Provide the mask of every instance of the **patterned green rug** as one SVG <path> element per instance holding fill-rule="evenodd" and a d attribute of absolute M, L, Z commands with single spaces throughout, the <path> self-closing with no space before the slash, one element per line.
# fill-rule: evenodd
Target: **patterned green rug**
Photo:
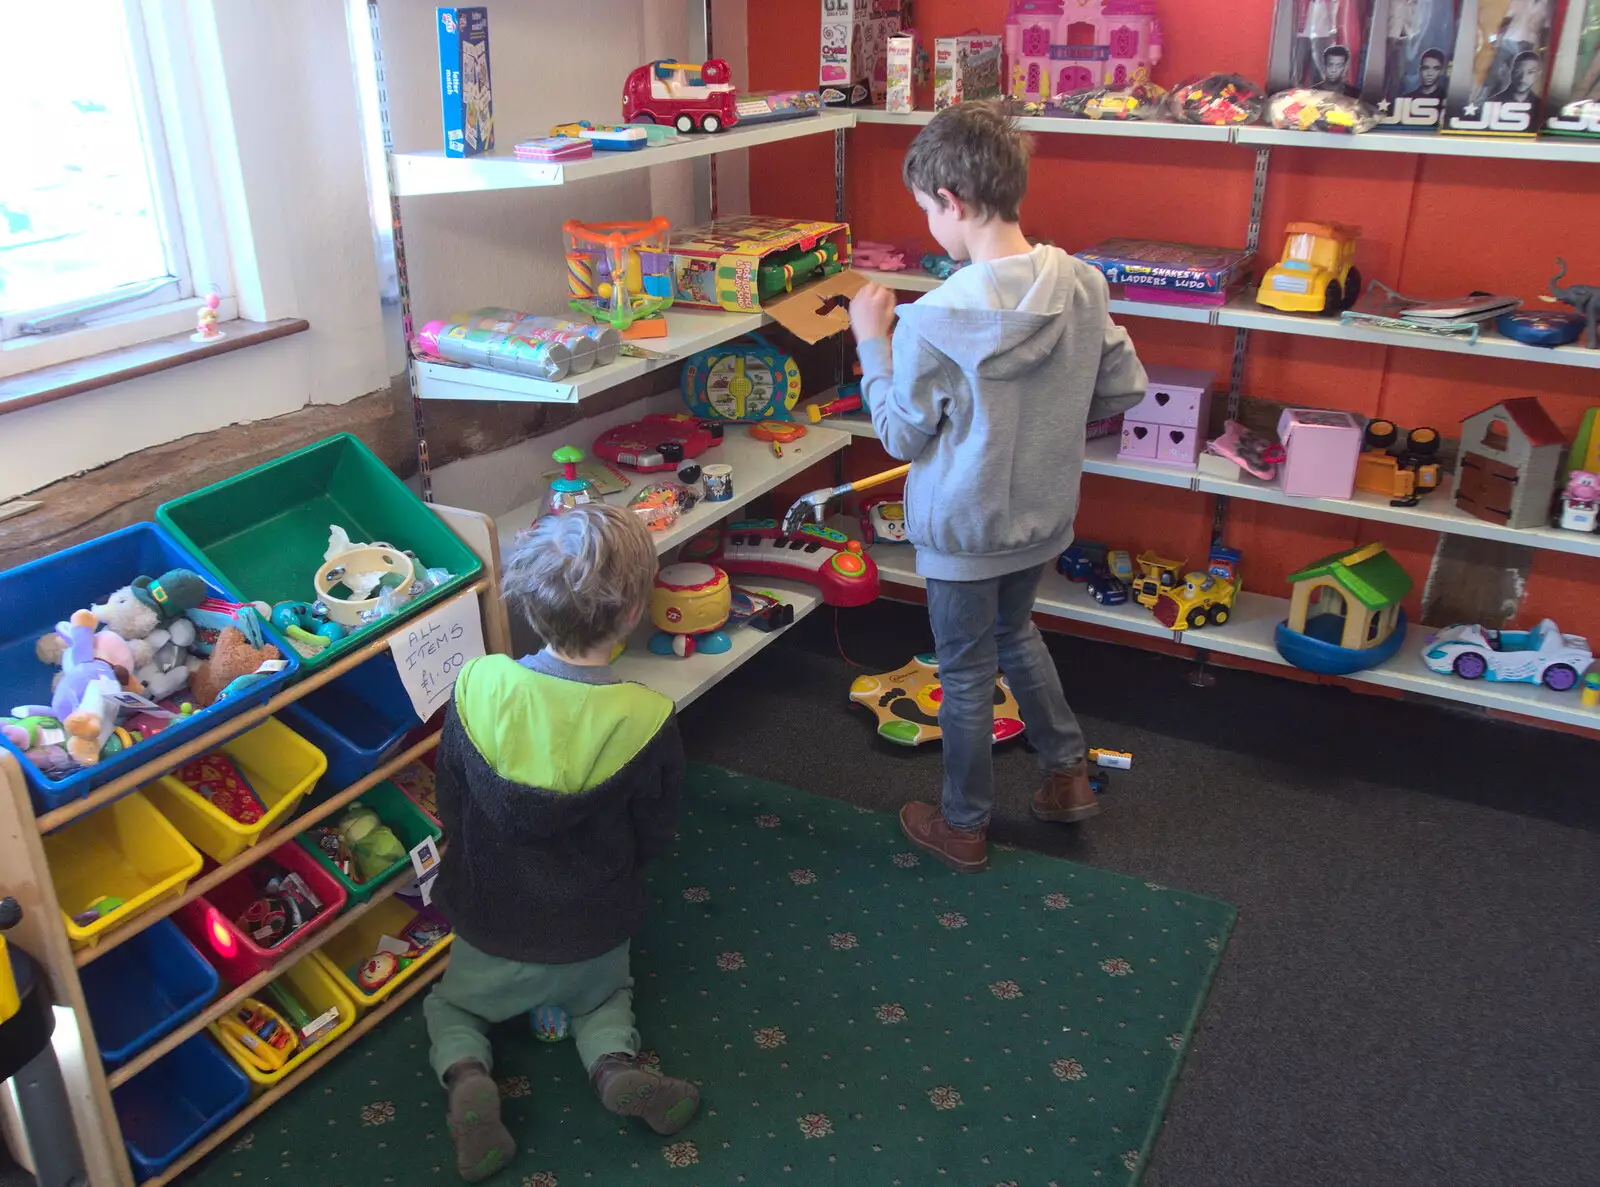
<path fill-rule="evenodd" d="M 510 1127 L 522 1146 L 512 1166 L 491 1182 L 516 1187 L 640 1184 L 965 1186 L 1137 1184 L 1235 914 L 1228 904 L 1048 857 L 1003 848 L 987 874 L 964 878 L 909 850 L 894 819 L 713 768 L 692 767 L 678 846 L 651 874 L 657 907 L 635 945 L 636 1007 L 644 1041 L 669 1071 L 702 1084 L 703 1110 L 684 1133 L 665 1140 L 602 1111 L 569 1044 L 540 1045 L 519 1025 L 497 1037 L 497 1067 Z M 456 1182 L 439 1089 L 428 1071 L 420 1000 L 406 1007 L 184 1180 L 191 1187 L 368 1187 Z"/>

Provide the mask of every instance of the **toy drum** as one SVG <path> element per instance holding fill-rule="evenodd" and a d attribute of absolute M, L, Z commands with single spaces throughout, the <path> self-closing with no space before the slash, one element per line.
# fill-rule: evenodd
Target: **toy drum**
<path fill-rule="evenodd" d="M 707 502 L 730 501 L 734 493 L 731 466 L 724 464 L 710 464 L 703 466 L 701 474 L 703 482 L 704 498 Z"/>
<path fill-rule="evenodd" d="M 403 602 L 409 598 L 415 575 L 413 561 L 402 551 L 383 545 L 371 545 L 346 551 L 325 562 L 315 574 L 314 584 L 318 597 L 326 606 L 330 620 L 354 629 L 366 625 L 362 613 L 375 611 L 378 606 L 378 596 L 360 600 L 341 597 L 331 592 L 334 587 L 341 586 L 347 573 L 352 574 L 383 572 L 395 575 L 399 580 L 394 584 L 396 602 Z"/>
<path fill-rule="evenodd" d="M 696 635 L 718 629 L 727 621 L 731 607 L 731 585 L 728 574 L 717 566 L 695 562 L 673 564 L 661 569 L 656 576 L 650 602 L 650 621 L 662 632 L 678 635 Z"/>

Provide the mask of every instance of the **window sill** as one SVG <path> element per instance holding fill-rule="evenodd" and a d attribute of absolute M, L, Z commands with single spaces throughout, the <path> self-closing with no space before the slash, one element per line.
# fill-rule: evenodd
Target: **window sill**
<path fill-rule="evenodd" d="M 268 322 L 233 320 L 219 324 L 226 336 L 207 342 L 191 342 L 189 331 L 0 379 L 0 416 L 151 374 L 309 330 L 309 323 L 302 319 L 289 318 Z"/>

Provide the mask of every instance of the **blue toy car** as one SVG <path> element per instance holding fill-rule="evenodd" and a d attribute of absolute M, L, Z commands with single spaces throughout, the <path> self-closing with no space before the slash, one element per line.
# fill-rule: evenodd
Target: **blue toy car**
<path fill-rule="evenodd" d="M 1129 600 L 1130 592 L 1128 584 L 1109 572 L 1102 570 L 1089 579 L 1087 585 L 1088 592 L 1100 605 L 1123 605 Z"/>
<path fill-rule="evenodd" d="M 1106 549 L 1104 545 L 1091 541 L 1080 540 L 1072 544 L 1058 557 L 1057 570 L 1071 582 L 1087 582 L 1098 573 L 1105 571 L 1106 559 Z"/>

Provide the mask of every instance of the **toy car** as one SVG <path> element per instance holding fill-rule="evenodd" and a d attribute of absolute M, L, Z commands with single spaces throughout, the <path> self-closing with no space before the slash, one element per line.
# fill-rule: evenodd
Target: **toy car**
<path fill-rule="evenodd" d="M 1105 567 L 1106 550 L 1104 545 L 1091 541 L 1080 540 L 1073 543 L 1058 557 L 1057 570 L 1071 582 L 1087 582 Z"/>
<path fill-rule="evenodd" d="M 1119 549 L 1109 550 L 1106 556 L 1106 566 L 1111 575 L 1125 582 L 1129 582 L 1133 579 L 1134 571 L 1131 555 L 1127 550 Z"/>
<path fill-rule="evenodd" d="M 1088 580 L 1087 587 L 1089 593 L 1100 605 L 1120 605 L 1128 602 L 1130 595 L 1129 585 L 1108 570 L 1103 569 Z"/>
<path fill-rule="evenodd" d="M 1474 624 L 1455 624 L 1430 637 L 1421 657 L 1430 670 L 1470 679 L 1482 678 L 1496 682 L 1542 683 L 1557 692 L 1574 689 L 1593 658 L 1586 638 L 1562 634 L 1554 621 L 1545 619 L 1528 631 L 1497 630 Z"/>
<path fill-rule="evenodd" d="M 1139 577 L 1134 580 L 1132 589 L 1136 602 L 1148 608 L 1154 607 L 1162 591 L 1175 585 L 1184 562 L 1171 560 L 1147 551 L 1139 555 L 1137 563 L 1141 571 Z"/>
<path fill-rule="evenodd" d="M 1208 572 L 1191 572 L 1185 576 L 1184 583 L 1176 588 L 1162 591 L 1153 609 L 1154 617 L 1165 626 L 1177 631 L 1224 624 L 1228 621 L 1238 590 L 1235 582 Z"/>
<path fill-rule="evenodd" d="M 1257 295 L 1258 304 L 1287 312 L 1307 312 L 1336 315 L 1352 305 L 1361 292 L 1361 275 L 1354 266 L 1355 244 L 1361 228 L 1334 223 L 1294 222 L 1287 225 L 1284 257 L 1263 276 Z"/>
<path fill-rule="evenodd" d="M 702 132 L 713 133 L 738 123 L 737 94 L 731 80 L 731 68 L 725 60 L 713 58 L 699 65 L 668 60 L 658 60 L 634 69 L 625 81 L 623 101 L 624 122 L 672 125 L 681 133 Z"/>

